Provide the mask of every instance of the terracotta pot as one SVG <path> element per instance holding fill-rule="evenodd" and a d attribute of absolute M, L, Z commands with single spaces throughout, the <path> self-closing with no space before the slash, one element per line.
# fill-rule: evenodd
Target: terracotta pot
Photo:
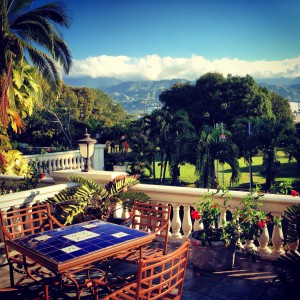
<path fill-rule="evenodd" d="M 192 262 L 194 267 L 200 270 L 211 272 L 220 271 L 227 271 L 232 269 L 234 264 L 235 254 L 235 246 L 236 245 L 232 244 L 226 247 L 223 241 L 219 241 L 213 242 L 209 245 L 202 246 L 201 242 L 193 237 L 194 232 L 188 237 L 191 241 L 192 253 Z"/>

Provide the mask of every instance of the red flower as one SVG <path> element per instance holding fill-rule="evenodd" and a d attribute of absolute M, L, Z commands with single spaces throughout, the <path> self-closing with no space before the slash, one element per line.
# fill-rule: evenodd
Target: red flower
<path fill-rule="evenodd" d="M 201 216 L 198 211 L 194 210 L 196 211 L 192 211 L 191 214 L 192 219 L 198 220 L 198 218 L 199 220 Z"/>
<path fill-rule="evenodd" d="M 49 147 L 47 148 L 46 149 L 47 152 L 51 152 L 51 148 Z"/>
<path fill-rule="evenodd" d="M 194 242 L 193 240 L 193 245 L 196 246 L 199 244 L 199 241 L 195 240 Z"/>
<path fill-rule="evenodd" d="M 40 176 L 41 179 L 45 178 L 45 173 L 41 173 Z"/>
<path fill-rule="evenodd" d="M 292 190 L 291 193 L 291 195 L 295 197 L 296 196 L 300 194 L 295 190 Z"/>
<path fill-rule="evenodd" d="M 217 209 L 217 205 L 215 204 L 213 204 L 213 208 Z"/>
<path fill-rule="evenodd" d="M 265 222 L 261 220 L 260 220 L 257 225 L 258 225 L 258 226 L 261 230 L 266 224 L 266 222 Z"/>

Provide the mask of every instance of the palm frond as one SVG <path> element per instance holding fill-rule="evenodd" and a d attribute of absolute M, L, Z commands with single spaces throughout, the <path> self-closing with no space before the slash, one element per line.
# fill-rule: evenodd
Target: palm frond
<path fill-rule="evenodd" d="M 283 219 L 287 221 L 288 222 L 287 237 L 287 243 L 291 243 L 298 240 L 300 236 L 300 204 L 295 204 L 287 208 L 284 212 Z"/>

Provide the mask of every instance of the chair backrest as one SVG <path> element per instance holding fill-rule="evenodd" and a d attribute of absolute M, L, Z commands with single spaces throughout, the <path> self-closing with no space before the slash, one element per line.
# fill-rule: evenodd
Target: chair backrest
<path fill-rule="evenodd" d="M 135 201 L 133 206 L 132 217 L 132 227 L 143 231 L 152 232 L 156 233 L 156 236 L 163 238 L 166 246 L 168 241 L 168 237 L 170 228 L 170 221 L 171 207 L 170 205 L 150 203 L 140 202 Z"/>
<path fill-rule="evenodd" d="M 39 204 L 22 208 L 7 210 L 9 211 L 1 211 L 0 214 L 1 225 L 1 229 L 3 233 L 4 241 L 11 239 L 23 237 L 32 234 L 48 230 L 54 229 L 54 227 L 63 227 L 63 225 L 51 215 L 50 207 L 49 202 L 45 204 Z M 9 249 L 6 249 L 7 256 L 9 256 Z"/>
<path fill-rule="evenodd" d="M 166 255 L 150 259 L 144 258 L 139 261 L 139 269 L 137 281 L 137 288 L 136 299 L 166 299 L 170 298 L 179 300 L 181 296 L 184 280 L 184 276 L 187 264 L 188 253 L 190 241 L 188 240 L 176 250 Z"/>

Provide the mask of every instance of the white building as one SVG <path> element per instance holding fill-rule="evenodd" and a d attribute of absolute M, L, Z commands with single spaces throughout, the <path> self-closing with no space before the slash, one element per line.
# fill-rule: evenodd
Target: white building
<path fill-rule="evenodd" d="M 295 113 L 299 114 L 300 112 L 300 102 L 289 102 L 290 104 L 291 109 L 293 113 Z"/>

